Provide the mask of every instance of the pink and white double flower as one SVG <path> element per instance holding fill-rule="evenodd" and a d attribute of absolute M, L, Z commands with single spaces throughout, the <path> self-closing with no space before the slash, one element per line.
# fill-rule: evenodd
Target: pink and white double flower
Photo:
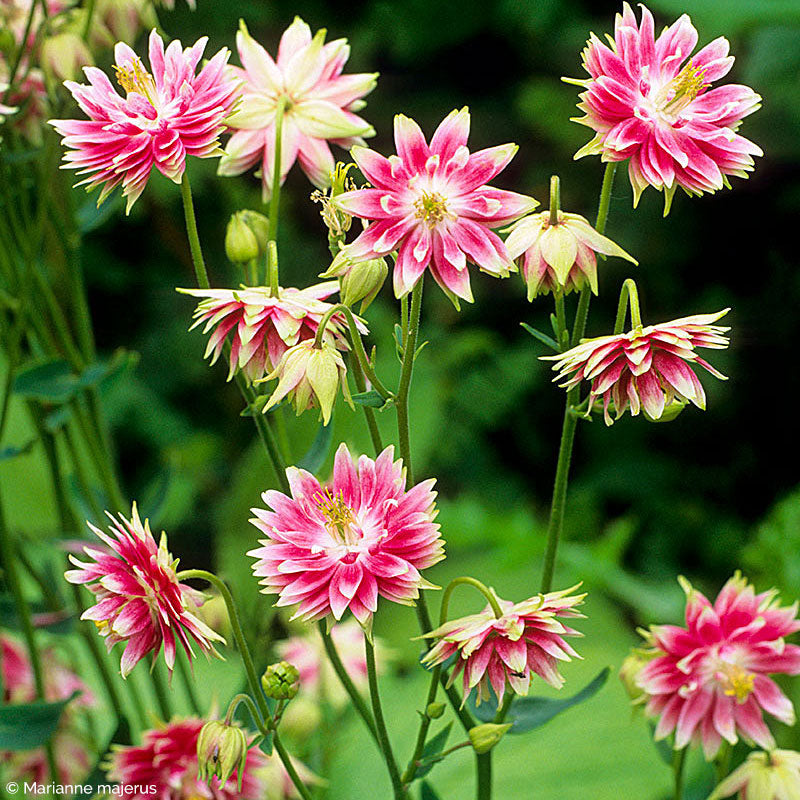
<path fill-rule="evenodd" d="M 468 260 L 491 275 L 506 277 L 516 269 L 503 241 L 491 230 L 511 222 L 532 210 L 538 204 L 533 198 L 485 185 L 504 169 L 516 153 L 517 145 L 505 144 L 471 153 L 466 145 L 470 127 L 470 112 L 466 108 L 450 113 L 438 127 L 429 144 L 417 123 L 404 115 L 395 116 L 394 133 L 397 154 L 387 158 L 368 148 L 354 147 L 350 153 L 363 174 L 374 187 L 343 193 L 334 200 L 346 213 L 374 222 L 346 249 L 351 260 L 365 260 L 384 256 L 396 250 L 397 258 L 394 270 L 394 290 L 397 297 L 405 296 L 414 287 L 428 266 L 434 279 L 458 307 L 458 298 L 471 302 L 473 298 L 467 266 Z"/>

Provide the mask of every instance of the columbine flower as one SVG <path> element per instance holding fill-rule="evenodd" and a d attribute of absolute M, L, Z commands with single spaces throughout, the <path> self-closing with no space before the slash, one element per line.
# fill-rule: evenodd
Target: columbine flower
<path fill-rule="evenodd" d="M 700 409 L 705 409 L 705 392 L 691 365 L 699 365 L 719 379 L 727 378 L 694 352 L 697 347 L 720 349 L 727 347 L 729 339 L 723 335 L 729 328 L 711 324 L 727 313 L 726 309 L 715 314 L 696 315 L 648 327 L 638 326 L 627 333 L 583 340 L 579 345 L 559 355 L 542 357 L 556 362 L 552 368 L 559 372 L 554 381 L 564 380 L 561 386 L 568 390 L 585 380 L 590 381 L 590 407 L 596 398 L 602 398 L 605 422 L 610 426 L 613 421 L 608 410 L 612 401 L 618 420 L 628 407 L 632 416 L 638 415 L 642 407 L 650 419 L 659 419 L 674 400 L 692 403 Z"/>
<path fill-rule="evenodd" d="M 527 286 L 527 299 L 531 302 L 539 293 L 548 293 L 559 286 L 566 293 L 582 289 L 587 282 L 595 295 L 598 291 L 595 252 L 626 259 L 635 264 L 636 260 L 610 239 L 598 233 L 582 215 L 558 211 L 556 224 L 551 223 L 551 211 L 547 211 L 527 216 L 513 225 L 505 242 L 511 259 L 520 259 L 523 277 Z"/>
<path fill-rule="evenodd" d="M 318 630 L 313 629 L 305 636 L 294 636 L 276 645 L 277 653 L 298 668 L 303 695 L 318 700 L 323 698 L 339 708 L 347 703 L 347 695 L 327 657 L 321 636 Z M 357 688 L 367 690 L 367 667 L 364 646 L 364 633 L 356 621 L 351 619 L 331 626 L 330 635 L 345 669 Z M 375 636 L 376 664 L 380 674 L 390 654 L 379 638 Z"/>
<path fill-rule="evenodd" d="M 298 605 L 294 618 L 317 620 L 331 615 L 338 621 L 348 608 L 368 632 L 379 597 L 411 606 L 422 588 L 435 588 L 418 572 L 445 558 L 438 524 L 433 522 L 436 512 L 432 478 L 407 490 L 402 460 L 393 461 L 393 447 L 388 447 L 374 460 L 362 455 L 356 465 L 344 443 L 336 451 L 332 482 L 324 487 L 309 472 L 291 466 L 287 471 L 292 497 L 273 490 L 261 495 L 271 510 L 251 509 L 256 516 L 251 522 L 266 535 L 260 546 L 247 554 L 257 559 L 253 569 L 266 594 L 279 594 L 277 606 Z"/>
<path fill-rule="evenodd" d="M 268 199 L 272 190 L 278 103 L 285 103 L 281 137 L 281 184 L 296 159 L 311 182 L 320 188 L 329 185 L 334 162 L 328 142 L 333 142 L 347 149 L 375 133 L 370 125 L 354 113 L 364 107 L 363 97 L 376 86 L 377 73 L 341 75 L 351 49 L 344 38 L 324 44 L 326 32 L 323 28 L 312 38 L 309 26 L 297 16 L 281 38 L 276 61 L 252 38 L 243 22 L 237 35 L 237 46 L 244 69 L 231 67 L 231 72 L 244 86 L 243 101 L 227 124 L 235 132 L 227 144 L 219 166 L 220 175 L 239 175 L 258 163 L 260 169 L 264 198 Z"/>
<path fill-rule="evenodd" d="M 728 55 L 729 42 L 721 36 L 689 59 L 697 43 L 698 33 L 685 13 L 655 40 L 653 15 L 643 6 L 640 26 L 630 6 L 624 2 L 622 15 L 616 17 L 614 38 L 608 47 L 592 34 L 583 53 L 583 65 L 591 78 L 571 81 L 586 88 L 577 107 L 586 115 L 576 120 L 596 131 L 596 136 L 574 156 L 601 155 L 604 162 L 630 159 L 628 169 L 635 205 L 648 184 L 665 192 L 665 210 L 667 214 L 677 185 L 691 195 L 715 191 L 727 184 L 727 176 L 746 177 L 753 167 L 753 155 L 763 155 L 759 147 L 735 132 L 743 118 L 759 108 L 761 98 L 748 87 L 732 84 L 708 90 L 711 84 L 729 72 L 734 59 Z"/>
<path fill-rule="evenodd" d="M 109 537 L 89 522 L 90 529 L 105 543 L 106 547 L 86 546 L 83 550 L 92 561 L 86 564 L 71 555 L 70 560 L 78 569 L 67 571 L 64 576 L 70 583 L 83 584 L 95 595 L 97 603 L 86 610 L 80 618 L 94 621 L 109 650 L 119 642 L 127 642 L 121 661 L 121 673 L 125 678 L 140 659 L 152 651 L 154 662 L 163 644 L 167 667 L 172 671 L 176 655 L 176 641 L 182 645 L 190 659 L 194 655 L 189 638 L 194 638 L 202 652 L 216 654 L 212 641 L 225 641 L 189 610 L 198 608 L 205 599 L 201 593 L 178 581 L 176 574 L 176 562 L 167 549 L 166 533 L 162 533 L 160 544 L 156 545 L 147 520 L 142 523 L 134 502 L 130 521 L 120 514 L 118 521 L 107 512 L 112 524 Z"/>
<path fill-rule="evenodd" d="M 102 202 L 115 187 L 122 185 L 128 212 L 143 190 L 153 167 L 178 184 L 182 180 L 187 155 L 205 158 L 219 155 L 219 136 L 237 98 L 238 87 L 223 76 L 229 53 L 223 48 L 195 75 L 196 69 L 207 43 L 207 36 L 185 51 L 179 41 L 174 41 L 164 50 L 164 42 L 154 29 L 149 38 L 149 57 L 152 74 L 147 72 L 142 62 L 128 45 L 119 42 L 115 47 L 116 77 L 127 96 L 121 97 L 101 70 L 89 66 L 84 70 L 90 84 L 64 83 L 90 120 L 53 120 L 49 121 L 61 135 L 68 150 L 64 157 L 64 168 L 77 169 L 79 175 L 88 175 L 79 184 L 88 184 L 88 191 L 103 184 L 98 202 Z"/>
<path fill-rule="evenodd" d="M 489 685 L 493 690 L 500 704 L 508 683 L 516 694 L 527 695 L 532 675 L 538 675 L 551 686 L 559 689 L 565 681 L 557 670 L 557 661 L 580 657 L 562 637 L 583 635 L 560 622 L 558 618 L 584 617 L 572 607 L 581 603 L 586 594 L 570 595 L 576 586 L 566 590 L 540 595 L 516 604 L 503 600 L 498 601 L 503 614 L 498 619 L 490 605 L 480 613 L 450 621 L 424 635 L 437 641 L 421 661 L 426 666 L 433 666 L 444 662 L 454 654 L 459 654 L 449 678 L 450 686 L 460 673 L 463 677 L 463 698 L 464 702 L 472 689 L 478 686 L 477 703 L 490 699 Z"/>
<path fill-rule="evenodd" d="M 306 339 L 313 339 L 323 316 L 333 306 L 323 301 L 338 289 L 337 281 L 329 281 L 304 289 L 280 288 L 274 297 L 268 287 L 242 287 L 237 290 L 215 289 L 177 289 L 182 293 L 205 299 L 198 305 L 194 315 L 195 321 L 192 328 L 204 323 L 204 333 L 217 326 L 208 343 L 205 356 L 211 355 L 211 364 L 215 363 L 222 352 L 225 338 L 232 332 L 228 381 L 239 368 L 250 381 L 258 380 L 278 365 L 287 349 Z M 349 349 L 344 332 L 347 326 L 344 316 L 338 312 L 333 314 L 326 326 L 323 340 L 334 345 L 341 350 Z M 366 325 L 356 317 L 359 330 L 363 333 L 369 332 Z"/>
<path fill-rule="evenodd" d="M 247 752 L 242 776 L 233 773 L 222 785 L 217 777 L 212 777 L 207 786 L 198 775 L 198 761 L 197 750 L 198 740 L 204 721 L 196 717 L 172 721 L 157 729 L 145 731 L 142 745 L 114 748 L 108 773 L 108 780 L 119 783 L 125 797 L 135 800 L 196 800 L 203 798 L 218 800 L 262 800 L 267 789 L 264 771 L 269 759 L 255 746 Z M 156 795 L 147 792 L 150 786 L 156 786 Z M 237 790 L 237 781 L 241 776 L 241 790 Z"/>
<path fill-rule="evenodd" d="M 699 592 L 682 580 L 682 585 L 687 594 L 686 627 L 664 625 L 652 627 L 648 639 L 660 653 L 638 674 L 637 683 L 649 697 L 644 711 L 651 717 L 659 717 L 654 737 L 661 740 L 674 731 L 676 750 L 701 739 L 706 758 L 710 760 L 716 755 L 723 739 L 735 745 L 739 734 L 768 750 L 776 745 L 762 717 L 762 708 L 789 726 L 795 723 L 793 704 L 767 675 L 772 674 L 800 674 L 800 646 L 784 643 L 784 637 L 800 630 L 796 603 L 789 608 L 778 605 L 775 589 L 757 594 L 744 578 L 738 573 L 726 583 L 713 605 Z"/>
<path fill-rule="evenodd" d="M 60 719 L 53 741 L 58 776 L 57 780 L 63 784 L 72 784 L 80 781 L 88 774 L 90 766 L 88 742 L 84 742 L 75 723 L 77 709 L 96 706 L 96 699 L 88 687 L 77 674 L 67 667 L 55 651 L 47 648 L 42 653 L 45 700 L 51 701 L 65 700 L 77 691 L 81 693 L 66 708 Z M 27 704 L 36 700 L 37 694 L 32 665 L 25 647 L 7 635 L 0 633 L 0 700 L 2 704 Z M 35 783 L 45 787 L 51 780 L 46 752 L 41 746 L 30 751 L 20 752 L 0 751 L 0 760 L 5 770 L 6 779 L 22 783 Z"/>
<path fill-rule="evenodd" d="M 264 382 L 278 377 L 278 383 L 263 409 L 264 414 L 286 397 L 290 397 L 298 415 L 316 405 L 320 410 L 323 425 L 328 425 L 340 384 L 345 401 L 353 408 L 353 404 L 346 377 L 346 367 L 342 357 L 332 343 L 324 342 L 317 348 L 313 339 L 307 339 L 288 349 L 285 353 L 273 372 L 264 377 Z"/>
<path fill-rule="evenodd" d="M 511 222 L 534 208 L 537 201 L 522 195 L 485 185 L 502 171 L 516 153 L 517 145 L 507 144 L 470 153 L 466 146 L 470 124 L 470 113 L 465 109 L 453 112 L 439 125 L 429 145 L 416 122 L 402 115 L 395 116 L 394 131 L 397 154 L 388 159 L 369 149 L 356 147 L 350 153 L 363 174 L 375 188 L 350 191 L 336 197 L 334 202 L 347 213 L 374 222 L 347 248 L 351 259 L 377 258 L 398 250 L 394 273 L 395 296 L 401 297 L 411 290 L 426 268 L 430 266 L 432 276 L 457 306 L 459 297 L 470 302 L 473 298 L 466 264 L 468 259 L 486 273 L 504 277 L 516 269 L 502 240 L 490 230 Z"/>
<path fill-rule="evenodd" d="M 731 796 L 738 791 L 740 800 L 794 800 L 800 796 L 800 753 L 793 751 L 776 749 L 769 752 L 751 752 L 743 763 L 717 786 L 707 800 L 715 800 Z"/>

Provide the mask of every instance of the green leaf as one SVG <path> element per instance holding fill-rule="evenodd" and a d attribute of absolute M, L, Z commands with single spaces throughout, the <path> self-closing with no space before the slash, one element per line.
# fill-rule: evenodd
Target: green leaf
<path fill-rule="evenodd" d="M 423 777 L 429 773 L 435 764 L 442 760 L 441 753 L 445 746 L 453 725 L 452 720 L 442 728 L 437 734 L 427 741 L 421 755 L 420 761 L 423 762 L 418 768 L 414 778 L 415 780 Z"/>
<path fill-rule="evenodd" d="M 21 446 L 10 446 L 0 449 L 0 462 L 6 460 L 22 455 L 27 454 L 32 448 L 36 440 L 32 440 Z"/>
<path fill-rule="evenodd" d="M 386 402 L 382 396 L 374 389 L 369 391 L 353 395 L 352 400 L 357 404 L 377 408 L 382 408 Z"/>
<path fill-rule="evenodd" d="M 329 423 L 327 426 L 320 424 L 318 431 L 309 449 L 299 462 L 297 466 L 314 474 L 322 467 L 328 457 L 333 439 L 333 425 Z"/>
<path fill-rule="evenodd" d="M 263 737 L 259 743 L 259 749 L 268 756 L 271 756 L 273 753 L 273 738 L 271 732 L 269 734 Z"/>
<path fill-rule="evenodd" d="M 244 410 L 240 412 L 240 416 L 245 417 L 252 417 L 262 414 L 264 407 L 268 401 L 270 396 L 269 394 L 261 394 L 256 396 L 253 402 L 246 406 Z M 279 404 L 273 408 L 278 408 L 282 404 Z"/>
<path fill-rule="evenodd" d="M 559 348 L 556 340 L 527 324 L 522 321 L 521 325 L 526 331 L 536 339 L 554 351 L 559 353 Z"/>
<path fill-rule="evenodd" d="M 66 700 L 56 702 L 36 701 L 26 704 L 7 705 L 0 707 L 0 749 L 15 751 L 29 750 L 45 744 L 51 737 L 56 729 L 64 709 L 80 692 L 76 691 Z"/>
<path fill-rule="evenodd" d="M 440 796 L 428 781 L 422 781 L 420 789 L 420 800 L 441 800 Z"/>
<path fill-rule="evenodd" d="M 76 389 L 77 377 L 73 372 L 69 364 L 61 358 L 30 366 L 20 371 L 15 378 L 13 386 L 13 392 L 22 396 L 52 403 L 66 402 L 73 396 Z"/>
<path fill-rule="evenodd" d="M 519 696 L 514 699 L 506 719 L 513 724 L 508 734 L 521 734 L 540 727 L 562 712 L 591 698 L 599 691 L 606 682 L 610 673 L 610 667 L 605 667 L 594 679 L 575 695 L 564 699 Z M 473 706 L 473 713 L 483 722 L 489 722 L 493 720 L 497 710 L 496 698 L 492 696 L 491 700 L 478 706 Z"/>
<path fill-rule="evenodd" d="M 32 604 L 32 624 L 38 629 L 47 631 L 52 634 L 63 635 L 71 633 L 74 629 L 76 615 L 67 611 L 53 611 L 40 604 Z M 17 613 L 15 601 L 11 595 L 3 592 L 0 596 L 0 617 L 5 627 L 21 631 L 22 626 Z"/>

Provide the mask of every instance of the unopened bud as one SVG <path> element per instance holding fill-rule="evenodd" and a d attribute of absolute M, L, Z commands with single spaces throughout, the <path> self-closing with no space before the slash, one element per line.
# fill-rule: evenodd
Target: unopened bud
<path fill-rule="evenodd" d="M 477 754 L 483 754 L 489 752 L 503 737 L 508 730 L 512 727 L 512 723 L 499 724 L 491 723 L 486 723 L 474 727 L 469 730 L 468 735 L 473 748 Z"/>
<path fill-rule="evenodd" d="M 440 718 L 443 714 L 446 707 L 444 703 L 440 702 L 432 702 L 427 706 L 426 711 L 426 715 L 431 719 L 436 719 Z"/>
<path fill-rule="evenodd" d="M 68 30 L 65 30 L 45 39 L 41 49 L 41 64 L 52 75 L 62 81 L 76 79 L 79 75 L 82 67 L 93 63 L 91 54 L 86 43 L 78 34 Z"/>
<path fill-rule="evenodd" d="M 197 741 L 198 776 L 200 780 L 208 782 L 215 776 L 219 779 L 221 785 L 224 785 L 236 769 L 240 792 L 248 746 L 246 734 L 241 728 L 216 720 L 206 723 L 201 730 Z"/>
<path fill-rule="evenodd" d="M 299 687 L 299 671 L 295 666 L 285 661 L 281 661 L 269 666 L 262 677 L 261 681 L 264 692 L 270 699 L 281 700 L 292 699 L 297 694 Z"/>
<path fill-rule="evenodd" d="M 227 226 L 225 240 L 225 249 L 228 259 L 235 264 L 246 264 L 255 259 L 259 256 L 259 250 L 258 241 L 255 234 L 242 217 L 242 212 L 237 212 L 231 216 Z"/>
<path fill-rule="evenodd" d="M 340 295 L 342 303 L 350 307 L 362 300 L 360 314 L 370 305 L 380 290 L 388 274 L 388 266 L 383 258 L 373 259 L 362 261 L 355 261 L 350 258 L 347 248 L 343 248 L 336 256 L 328 270 L 319 276 L 323 278 L 338 277 L 340 284 Z"/>
<path fill-rule="evenodd" d="M 270 232 L 270 225 L 269 220 L 265 215 L 249 209 L 245 209 L 239 212 L 240 217 L 254 234 L 258 244 L 259 256 L 263 257 L 266 255 Z"/>

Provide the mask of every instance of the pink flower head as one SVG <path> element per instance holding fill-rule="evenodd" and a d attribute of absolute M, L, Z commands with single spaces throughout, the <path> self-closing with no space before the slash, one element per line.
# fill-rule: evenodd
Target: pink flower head
<path fill-rule="evenodd" d="M 445 558 L 438 524 L 433 521 L 436 513 L 432 478 L 406 490 L 406 479 L 402 461 L 393 461 L 393 447 L 388 447 L 374 460 L 362 455 L 355 464 L 345 443 L 336 452 L 332 481 L 324 487 L 309 472 L 291 466 L 287 471 L 292 497 L 273 490 L 261 495 L 271 510 L 251 509 L 256 516 L 251 522 L 268 537 L 259 541 L 263 545 L 247 553 L 257 559 L 252 569 L 267 593 L 279 594 L 277 606 L 299 605 L 293 619 L 316 620 L 332 615 L 338 621 L 348 608 L 368 632 L 379 597 L 412 606 L 421 588 L 435 588 L 418 572 Z"/>
<path fill-rule="evenodd" d="M 173 670 L 176 654 L 176 640 L 183 646 L 190 660 L 194 656 L 189 637 L 194 639 L 202 652 L 216 654 L 212 641 L 225 641 L 189 610 L 198 608 L 205 598 L 201 593 L 178 581 L 176 574 L 177 563 L 168 551 L 165 532 L 157 546 L 146 519 L 142 524 L 134 502 L 130 521 L 120 514 L 118 521 L 106 511 L 112 523 L 109 536 L 88 522 L 90 529 L 105 543 L 106 547 L 85 546 L 84 551 L 92 561 L 86 564 L 71 555 L 70 560 L 78 569 L 67 571 L 64 576 L 70 583 L 83 584 L 95 595 L 97 603 L 86 610 L 80 618 L 94 621 L 109 650 L 120 641 L 127 644 L 121 659 L 121 673 L 124 678 L 146 654 L 152 653 L 155 660 L 163 644 L 167 668 Z"/>
<path fill-rule="evenodd" d="M 374 135 L 374 129 L 356 114 L 366 103 L 361 99 L 376 86 L 377 73 L 341 75 L 351 49 L 344 38 L 324 44 L 326 32 L 323 28 L 312 38 L 309 26 L 297 16 L 281 38 L 276 61 L 252 38 L 243 22 L 237 35 L 237 46 L 243 68 L 230 68 L 234 77 L 243 84 L 244 91 L 241 104 L 228 123 L 233 132 L 219 166 L 220 175 L 239 175 L 258 163 L 265 200 L 271 195 L 275 154 L 276 120 L 279 103 L 284 104 L 281 138 L 281 185 L 296 159 L 311 182 L 318 187 L 328 187 L 334 162 L 328 142 L 332 142 L 344 148 L 363 142 L 361 137 Z"/>
<path fill-rule="evenodd" d="M 221 786 L 218 777 L 213 777 L 209 785 L 198 779 L 197 740 L 205 721 L 196 717 L 171 721 L 162 727 L 144 732 L 142 745 L 114 748 L 107 779 L 119 783 L 126 797 L 136 800 L 255 800 L 262 800 L 268 787 L 262 773 L 269 758 L 256 747 L 249 750 L 246 757 L 241 792 L 237 788 L 236 772 Z M 147 793 L 150 786 L 156 786 L 155 794 Z"/>
<path fill-rule="evenodd" d="M 459 654 L 449 679 L 451 686 L 459 674 L 463 674 L 463 695 L 464 703 L 472 688 L 478 687 L 477 702 L 488 700 L 490 684 L 500 704 L 508 683 L 516 694 L 527 695 L 532 675 L 538 675 L 551 686 L 559 689 L 565 681 L 557 669 L 557 660 L 567 661 L 580 657 L 565 640 L 564 636 L 582 636 L 579 632 L 563 624 L 558 618 L 584 617 L 573 608 L 582 602 L 586 594 L 570 595 L 577 586 L 566 590 L 540 595 L 516 604 L 503 600 L 498 600 L 503 616 L 497 617 L 490 605 L 480 613 L 450 621 L 424 635 L 436 642 L 422 660 L 423 665 L 430 666 L 443 663 L 454 654 Z"/>
<path fill-rule="evenodd" d="M 202 298 L 194 314 L 195 321 L 189 330 L 204 323 L 204 333 L 217 326 L 209 340 L 205 356 L 211 356 L 211 364 L 215 363 L 222 352 L 225 338 L 232 333 L 228 381 L 239 368 L 251 382 L 260 379 L 276 367 L 287 350 L 301 341 L 315 337 L 321 319 L 333 305 L 323 301 L 338 290 L 338 281 L 328 281 L 305 289 L 281 288 L 274 297 L 268 287 L 242 287 L 237 290 L 215 289 L 177 289 L 182 293 Z M 349 350 L 345 332 L 347 325 L 344 315 L 337 311 L 326 325 L 323 340 L 341 350 Z M 357 317 L 356 322 L 362 334 L 368 333 L 367 326 Z"/>
<path fill-rule="evenodd" d="M 303 695 L 319 700 L 323 698 L 337 706 L 343 705 L 349 700 L 327 657 L 319 630 L 313 629 L 305 636 L 293 636 L 279 643 L 276 648 L 279 655 L 298 669 Z M 357 688 L 367 690 L 367 667 L 364 646 L 364 632 L 356 621 L 352 619 L 331 626 L 330 635 L 345 669 Z M 379 638 L 375 636 L 376 664 L 380 674 L 390 654 Z"/>
<path fill-rule="evenodd" d="M 78 169 L 90 191 L 103 183 L 98 202 L 102 202 L 112 190 L 122 184 L 128 212 L 144 189 L 153 167 L 175 182 L 180 183 L 184 172 L 186 156 L 211 157 L 219 154 L 219 136 L 237 98 L 238 87 L 224 77 L 229 52 L 223 48 L 196 74 L 208 38 L 204 37 L 185 51 L 178 40 L 171 42 L 165 51 L 162 38 L 153 29 L 149 41 L 150 74 L 130 46 L 120 42 L 115 47 L 116 77 L 127 96 L 121 98 L 104 72 L 91 66 L 84 69 L 90 85 L 64 82 L 89 120 L 50 120 L 69 149 L 64 158 L 64 168 Z"/>
<path fill-rule="evenodd" d="M 533 209 L 538 204 L 532 198 L 485 185 L 505 168 L 517 150 L 516 145 L 506 144 L 471 153 L 466 145 L 470 126 L 470 112 L 466 108 L 450 113 L 436 130 L 429 145 L 417 123 L 401 114 L 395 117 L 394 132 L 397 154 L 387 159 L 370 149 L 355 147 L 350 154 L 373 188 L 350 191 L 337 196 L 334 202 L 347 213 L 373 222 L 347 249 L 351 259 L 374 259 L 398 250 L 394 273 L 394 290 L 398 298 L 409 293 L 428 265 L 435 280 L 457 306 L 459 298 L 473 302 L 466 260 L 475 264 L 484 272 L 503 277 L 516 270 L 504 243 L 491 229 L 507 224 Z"/>
<path fill-rule="evenodd" d="M 701 740 L 706 758 L 710 760 L 716 755 L 723 739 L 735 745 L 739 734 L 768 750 L 776 745 L 762 717 L 763 709 L 788 725 L 794 725 L 795 715 L 792 703 L 767 675 L 778 673 L 800 675 L 800 646 L 784 643 L 784 638 L 800 629 L 796 603 L 789 607 L 778 606 L 775 589 L 758 594 L 738 572 L 724 586 L 713 605 L 686 581 L 680 581 L 687 594 L 686 627 L 667 625 L 653 626 L 648 637 L 659 655 L 641 670 L 636 681 L 647 695 L 646 714 L 658 719 L 654 737 L 661 740 L 674 731 L 676 750 Z"/>
<path fill-rule="evenodd" d="M 583 288 L 587 282 L 594 294 L 598 293 L 596 261 L 595 253 L 624 258 L 636 265 L 637 261 L 610 239 L 600 234 L 580 215 L 558 211 L 556 224 L 552 223 L 550 210 L 526 216 L 511 227 L 505 244 L 512 259 L 520 259 L 523 278 L 527 286 L 527 295 L 529 302 L 539 294 L 551 292 L 555 288 L 561 288 L 566 293 Z"/>
<path fill-rule="evenodd" d="M 649 10 L 642 5 L 641 24 L 637 24 L 632 8 L 624 2 L 622 15 L 616 16 L 614 37 L 607 46 L 592 34 L 583 53 L 583 64 L 590 79 L 571 81 L 585 88 L 578 106 L 586 116 L 575 120 L 597 131 L 595 137 L 575 155 L 601 155 L 604 162 L 629 159 L 628 173 L 634 192 L 634 206 L 647 185 L 665 191 L 665 210 L 667 214 L 677 185 L 690 195 L 716 191 L 728 184 L 727 176 L 747 177 L 754 164 L 752 156 L 764 155 L 758 146 L 736 133 L 742 119 L 759 108 L 760 97 L 747 86 L 730 84 L 710 90 L 711 84 L 728 73 L 735 58 L 728 56 L 729 42 L 720 36 L 689 59 L 699 37 L 686 13 L 654 39 L 654 20 Z"/>
<path fill-rule="evenodd" d="M 585 380 L 590 382 L 590 404 L 602 397 L 605 423 L 610 426 L 613 422 L 609 410 L 612 401 L 618 420 L 628 408 L 632 416 L 637 416 L 642 408 L 650 419 L 658 420 L 673 401 L 691 402 L 700 409 L 705 409 L 705 392 L 691 365 L 697 364 L 721 380 L 727 379 L 694 351 L 698 347 L 721 349 L 728 346 L 728 338 L 723 335 L 729 328 L 711 324 L 726 314 L 729 308 L 715 314 L 695 315 L 644 328 L 639 325 L 627 333 L 583 340 L 579 345 L 559 355 L 541 358 L 555 361 L 553 369 L 559 372 L 554 381 L 564 380 L 561 386 L 568 390 Z"/>

